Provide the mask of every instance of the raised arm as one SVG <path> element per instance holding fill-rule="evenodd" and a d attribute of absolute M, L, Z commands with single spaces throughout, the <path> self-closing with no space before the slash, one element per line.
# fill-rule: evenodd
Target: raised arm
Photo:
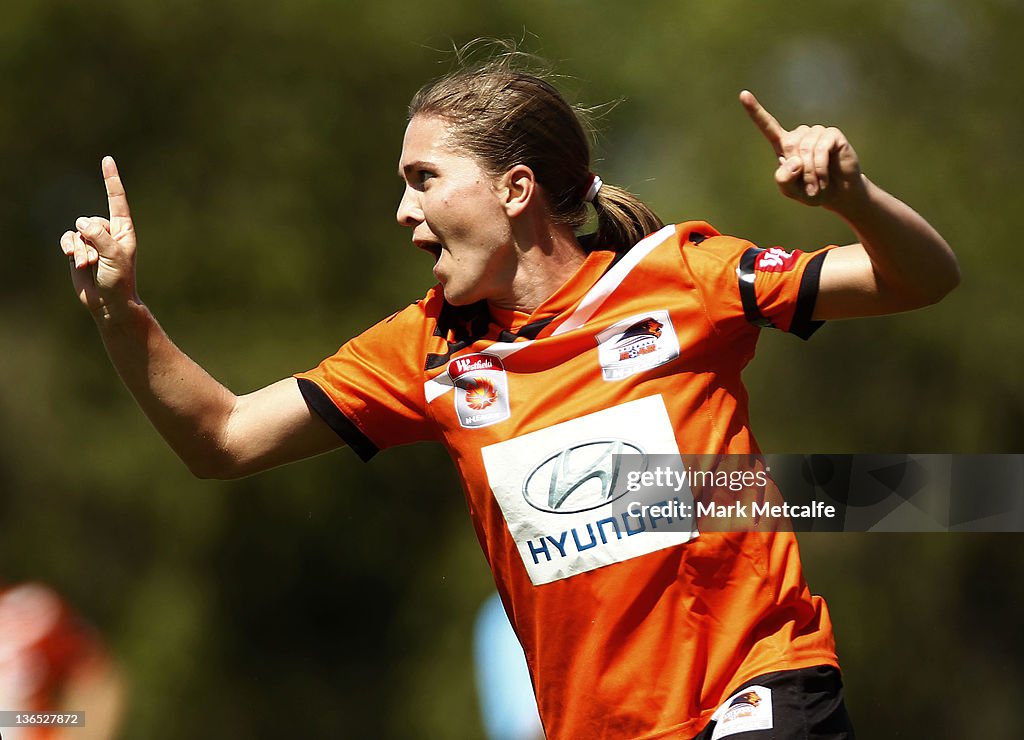
<path fill-rule="evenodd" d="M 960 283 L 957 259 L 943 237 L 912 208 L 875 185 L 862 173 L 856 152 L 838 128 L 802 125 L 788 131 L 746 90 L 739 97 L 751 118 L 774 149 L 778 163 L 774 178 L 783 194 L 806 205 L 821 206 L 838 214 L 850 225 L 860 242 L 830 250 L 823 265 L 813 319 L 824 320 L 893 313 L 918 308 L 937 302 Z"/>
<path fill-rule="evenodd" d="M 307 406 L 294 379 L 285 379 L 247 395 L 237 397 L 176 347 L 138 296 L 135 271 L 136 236 L 125 193 L 114 159 L 106 156 L 101 164 L 109 203 L 109 219 L 100 217 L 78 218 L 74 231 L 65 231 L 59 243 L 71 262 L 72 283 L 81 303 L 92 313 L 112 363 L 150 421 L 194 474 L 200 477 L 230 478 L 243 476 L 337 448 L 343 444 L 336 434 Z"/>

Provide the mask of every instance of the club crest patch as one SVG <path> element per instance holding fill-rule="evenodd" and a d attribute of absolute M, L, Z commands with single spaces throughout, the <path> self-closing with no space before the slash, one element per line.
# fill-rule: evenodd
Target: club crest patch
<path fill-rule="evenodd" d="M 616 381 L 656 367 L 675 359 L 679 356 L 679 343 L 667 309 L 636 315 L 615 324 L 596 336 L 600 364 L 604 381 Z"/>
<path fill-rule="evenodd" d="M 453 359 L 448 366 L 448 373 L 455 386 L 454 402 L 456 414 L 462 427 L 467 428 L 479 428 L 503 421 L 510 417 L 510 408 L 507 375 L 501 359 L 497 356 L 483 353 L 476 353 Z"/>
<path fill-rule="evenodd" d="M 757 685 L 744 688 L 729 698 L 717 709 L 711 719 L 717 722 L 711 740 L 718 740 L 739 733 L 773 728 L 773 715 L 771 697 L 771 690 L 763 686 Z"/>

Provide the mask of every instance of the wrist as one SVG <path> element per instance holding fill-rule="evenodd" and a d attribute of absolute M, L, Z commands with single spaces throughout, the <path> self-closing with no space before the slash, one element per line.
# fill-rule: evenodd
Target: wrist
<path fill-rule="evenodd" d="M 828 210 L 833 212 L 849 221 L 855 221 L 873 207 L 873 191 L 877 188 L 862 172 L 855 181 L 845 187 L 836 195 L 835 199 L 822 205 Z"/>
<path fill-rule="evenodd" d="M 103 302 L 97 307 L 91 310 L 92 318 L 101 331 L 105 329 L 116 329 L 133 324 L 148 314 L 148 309 L 136 294 L 124 300 Z"/>

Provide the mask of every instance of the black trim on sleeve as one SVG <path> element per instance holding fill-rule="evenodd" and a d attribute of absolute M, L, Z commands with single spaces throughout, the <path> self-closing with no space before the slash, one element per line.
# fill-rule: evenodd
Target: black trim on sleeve
<path fill-rule="evenodd" d="M 315 411 L 348 446 L 365 462 L 370 460 L 380 449 L 349 419 L 343 414 L 320 387 L 316 383 L 304 378 L 298 378 L 297 382 L 301 393 L 308 406 Z"/>
<path fill-rule="evenodd" d="M 789 331 L 802 339 L 806 340 L 826 322 L 812 319 L 819 289 L 821 269 L 827 252 L 821 251 L 809 260 L 804 270 L 799 288 L 795 311 Z"/>
<path fill-rule="evenodd" d="M 758 306 L 754 282 L 755 278 L 755 264 L 758 256 L 766 250 L 755 247 L 751 247 L 746 250 L 741 257 L 739 265 L 736 270 L 740 295 L 745 317 L 750 324 L 763 328 L 774 328 L 774 324 L 762 314 Z"/>

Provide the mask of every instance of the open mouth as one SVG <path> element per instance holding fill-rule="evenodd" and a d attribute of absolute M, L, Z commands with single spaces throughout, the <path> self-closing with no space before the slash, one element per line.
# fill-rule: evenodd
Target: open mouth
<path fill-rule="evenodd" d="M 434 258 L 435 262 L 440 258 L 442 250 L 440 243 L 422 240 L 414 240 L 415 246 L 431 254 Z"/>

